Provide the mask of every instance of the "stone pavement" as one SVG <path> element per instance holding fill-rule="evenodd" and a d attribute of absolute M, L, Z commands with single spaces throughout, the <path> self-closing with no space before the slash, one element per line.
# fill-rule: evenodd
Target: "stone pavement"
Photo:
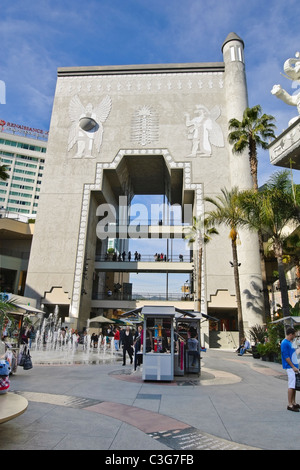
<path fill-rule="evenodd" d="M 0 425 L 0 450 L 76 450 L 139 451 L 144 450 L 178 452 L 188 452 L 198 450 L 278 450 L 299 449 L 300 413 L 287 412 L 287 380 L 281 365 L 258 360 L 249 355 L 237 356 L 233 351 L 209 350 L 202 354 L 202 376 L 177 377 L 173 382 L 143 382 L 140 370 L 134 372 L 131 365 L 122 366 L 121 356 L 88 354 L 77 351 L 74 355 L 54 352 L 32 351 L 33 369 L 26 371 L 19 367 L 16 374 L 12 376 L 10 392 L 20 394 L 29 402 L 27 412 L 13 420 Z"/>

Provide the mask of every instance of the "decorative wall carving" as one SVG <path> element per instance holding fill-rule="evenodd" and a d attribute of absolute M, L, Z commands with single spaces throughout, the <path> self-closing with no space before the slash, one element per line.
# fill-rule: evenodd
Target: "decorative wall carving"
<path fill-rule="evenodd" d="M 272 164 L 276 164 L 284 160 L 289 161 L 289 159 L 293 159 L 297 160 L 296 155 L 299 155 L 300 141 L 300 118 L 299 116 L 297 121 L 296 121 L 287 129 L 279 136 L 273 141 L 269 148 L 270 156 L 270 160 Z"/>
<path fill-rule="evenodd" d="M 93 145 L 98 153 L 99 153 L 102 142 L 103 132 L 103 124 L 106 120 L 110 112 L 112 103 L 111 98 L 107 95 L 96 108 L 90 103 L 85 107 L 81 102 L 77 94 L 71 100 L 69 107 L 69 116 L 72 123 L 69 135 L 68 144 L 68 152 L 77 144 L 77 151 L 73 158 L 94 158 L 93 152 Z"/>
<path fill-rule="evenodd" d="M 204 105 L 196 105 L 194 113 L 195 117 L 190 118 L 189 113 L 185 113 L 186 121 L 186 125 L 188 129 L 188 139 L 192 139 L 192 151 L 189 157 L 204 156 L 211 156 L 212 154 L 211 144 L 217 147 L 224 147 L 224 139 L 222 130 L 220 126 L 216 121 L 221 113 L 219 106 L 214 106 L 210 112 Z"/>
<path fill-rule="evenodd" d="M 155 93 L 185 91 L 197 92 L 201 91 L 205 92 L 210 91 L 216 92 L 223 91 L 224 83 L 224 73 L 219 71 L 217 72 L 203 72 L 175 73 L 171 76 L 167 73 L 154 73 L 150 76 L 146 76 L 142 74 L 134 74 L 118 76 L 105 76 L 83 77 L 80 76 L 76 77 L 59 77 L 58 84 L 58 90 L 59 94 L 73 95 L 78 93 L 92 95 L 102 93 L 117 94 L 121 93 L 144 94 Z"/>
<path fill-rule="evenodd" d="M 159 120 L 157 112 L 149 106 L 146 105 L 139 108 L 134 114 L 132 118 L 131 129 L 131 141 L 138 144 L 143 146 L 155 143 L 158 141 Z"/>

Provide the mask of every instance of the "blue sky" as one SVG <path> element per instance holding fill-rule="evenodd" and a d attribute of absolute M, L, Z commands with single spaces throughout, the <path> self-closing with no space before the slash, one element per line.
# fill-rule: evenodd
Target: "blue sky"
<path fill-rule="evenodd" d="M 286 127 L 289 120 L 297 114 L 295 108 L 290 107 L 270 94 L 273 85 L 279 83 L 291 92 L 292 82 L 283 77 L 283 62 L 300 49 L 300 30 L 299 26 L 300 0 L 205 0 L 88 0 L 84 2 L 77 0 L 17 0 L 1 4 L 0 31 L 1 52 L 0 57 L 0 79 L 6 84 L 6 104 L 0 104 L 0 119 L 47 130 L 49 126 L 56 81 L 57 68 L 64 66 L 136 64 L 150 63 L 222 62 L 221 46 L 230 31 L 235 31 L 244 41 L 250 107 L 260 103 L 264 112 L 276 117 L 278 134 Z M 261 185 L 275 169 L 270 165 L 268 152 L 263 152 L 260 157 L 259 170 L 259 180 Z M 300 176 L 295 174 L 296 182 L 300 182 Z"/>
<path fill-rule="evenodd" d="M 57 68 L 66 66 L 206 62 L 218 62 L 223 60 L 221 49 L 222 43 L 230 32 L 236 32 L 245 42 L 246 67 L 250 107 L 260 103 L 264 112 L 276 117 L 278 135 L 287 126 L 289 120 L 297 114 L 296 110 L 271 95 L 273 85 L 279 83 L 289 92 L 297 92 L 298 85 L 292 90 L 292 82 L 283 77 L 283 62 L 300 50 L 300 0 L 150 0 L 63 0 L 16 0 L 12 2 L 1 2 L 0 29 L 0 79 L 6 84 L 6 104 L 0 104 L 0 119 L 48 130 L 56 82 Z M 259 183 L 263 184 L 276 169 L 270 165 L 268 151 L 259 153 Z M 300 172 L 294 172 L 294 181 L 300 183 Z"/>

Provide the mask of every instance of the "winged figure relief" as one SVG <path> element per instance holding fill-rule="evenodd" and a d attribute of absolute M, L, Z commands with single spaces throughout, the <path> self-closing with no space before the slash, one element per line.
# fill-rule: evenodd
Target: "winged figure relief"
<path fill-rule="evenodd" d="M 188 138 L 192 140 L 192 150 L 189 156 L 193 157 L 200 156 L 212 156 L 212 145 L 219 147 L 224 147 L 224 139 L 222 130 L 220 126 L 216 121 L 222 113 L 218 105 L 214 106 L 210 112 L 204 105 L 197 105 L 194 112 L 195 116 L 191 118 L 189 114 L 185 112 L 186 121 L 186 125 L 188 128 Z"/>
<path fill-rule="evenodd" d="M 99 105 L 94 107 L 90 102 L 85 108 L 77 94 L 70 100 L 69 111 L 69 117 L 72 123 L 69 135 L 68 144 L 68 152 L 77 144 L 77 151 L 73 158 L 94 158 L 93 151 L 94 146 L 96 150 L 99 153 L 101 147 L 103 135 L 103 124 L 107 119 L 111 109 L 112 101 L 109 96 L 105 96 Z"/>

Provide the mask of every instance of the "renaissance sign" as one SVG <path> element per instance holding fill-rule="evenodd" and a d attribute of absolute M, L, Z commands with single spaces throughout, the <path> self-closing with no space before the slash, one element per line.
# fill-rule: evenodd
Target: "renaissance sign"
<path fill-rule="evenodd" d="M 0 119 L 0 131 L 6 130 L 4 131 L 9 132 L 10 132 L 14 134 L 23 135 L 29 135 L 35 138 L 39 138 L 47 140 L 49 132 L 36 128 L 34 128 L 14 123 L 8 122 L 4 120 Z"/>

